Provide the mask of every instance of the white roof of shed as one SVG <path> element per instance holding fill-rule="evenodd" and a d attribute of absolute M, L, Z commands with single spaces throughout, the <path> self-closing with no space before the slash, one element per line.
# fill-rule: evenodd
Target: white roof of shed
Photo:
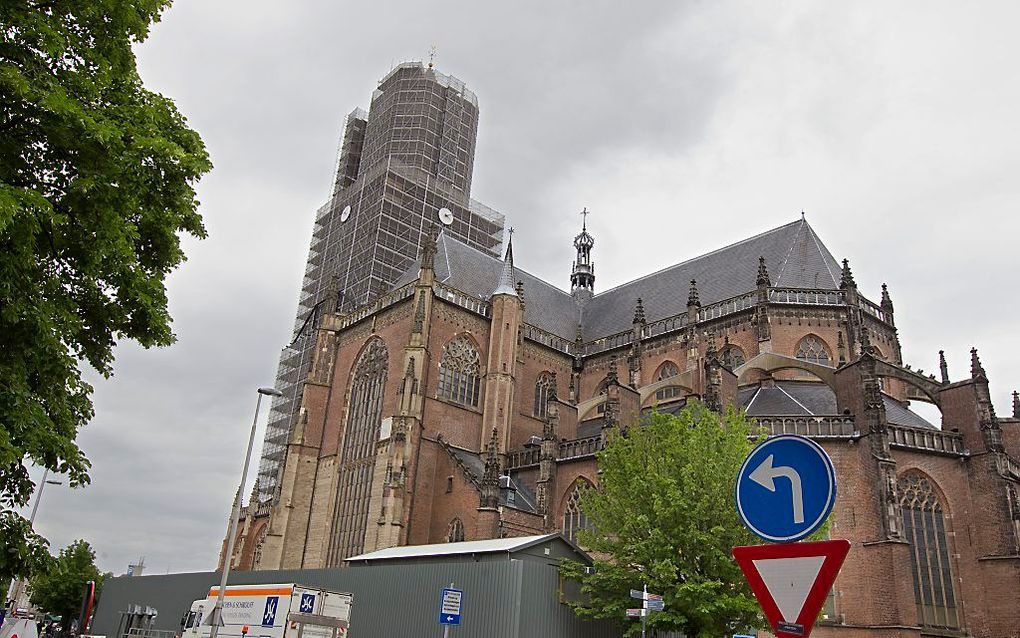
<path fill-rule="evenodd" d="M 442 543 L 422 545 L 393 547 L 348 558 L 347 561 L 357 561 L 451 555 L 507 552 L 519 550 L 554 539 L 562 539 L 559 534 L 540 535 L 449 543 Z"/>

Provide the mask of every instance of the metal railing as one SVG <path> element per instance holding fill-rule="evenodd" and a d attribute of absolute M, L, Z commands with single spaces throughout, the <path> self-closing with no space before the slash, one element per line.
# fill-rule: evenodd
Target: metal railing
<path fill-rule="evenodd" d="M 896 425 L 889 425 L 890 446 L 903 449 L 918 450 L 947 454 L 957 456 L 963 456 L 965 452 L 963 438 L 960 433 L 937 430 Z"/>

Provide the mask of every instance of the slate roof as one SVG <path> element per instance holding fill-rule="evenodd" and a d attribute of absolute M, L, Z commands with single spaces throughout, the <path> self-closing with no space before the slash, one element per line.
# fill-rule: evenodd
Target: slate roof
<path fill-rule="evenodd" d="M 749 416 L 833 416 L 838 414 L 835 396 L 831 388 L 821 383 L 814 382 L 776 381 L 774 387 L 755 387 L 742 389 L 739 394 L 739 400 Z M 938 428 L 890 396 L 883 394 L 887 419 L 890 424 L 933 429 Z"/>
<path fill-rule="evenodd" d="M 759 256 L 764 256 L 773 286 L 795 288 L 838 289 L 841 268 L 804 218 L 698 257 L 686 261 L 595 295 L 583 309 L 584 339 L 589 340 L 631 329 L 636 299 L 641 298 L 649 322 L 686 312 L 690 280 L 696 279 L 701 305 L 706 306 L 755 289 Z"/>
<path fill-rule="evenodd" d="M 435 272 L 437 281 L 484 300 L 488 300 L 497 286 L 503 266 L 503 261 L 467 245 L 442 233 L 437 240 L 437 251 L 435 259 Z M 570 294 L 515 266 L 515 280 L 523 282 L 525 303 L 524 322 L 573 341 L 575 337 L 579 314 L 573 298 Z M 417 279 L 420 265 L 419 260 L 396 283 L 395 288 Z"/>
<path fill-rule="evenodd" d="M 524 282 L 525 298 L 525 322 L 569 340 L 574 340 L 579 316 L 583 326 L 583 338 L 588 341 L 631 329 L 636 298 L 642 298 L 649 322 L 685 312 L 690 279 L 696 279 L 702 305 L 708 305 L 755 289 L 759 256 L 764 256 L 774 286 L 795 288 L 838 289 L 841 267 L 803 218 L 723 248 L 683 262 L 595 295 L 580 313 L 571 294 L 516 267 L 516 279 Z M 435 262 L 437 280 L 470 295 L 487 300 L 497 286 L 503 261 L 442 234 L 438 238 Z M 417 278 L 419 266 L 416 262 L 397 283 L 397 287 Z"/>

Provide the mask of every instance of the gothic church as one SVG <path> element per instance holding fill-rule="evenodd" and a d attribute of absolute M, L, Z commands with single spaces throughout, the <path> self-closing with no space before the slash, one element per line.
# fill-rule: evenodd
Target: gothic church
<path fill-rule="evenodd" d="M 717 411 L 734 404 L 774 432 L 805 434 L 826 447 L 842 482 L 830 534 L 850 540 L 853 546 L 814 635 L 843 637 L 1018 636 L 1020 626 L 1020 404 L 1015 393 L 1012 417 L 998 417 L 990 399 L 987 377 L 975 350 L 968 373 L 951 375 L 943 357 L 937 374 L 925 374 L 902 361 L 893 302 L 884 284 L 877 304 L 859 289 L 848 262 L 835 260 L 804 218 L 595 295 L 594 238 L 584 228 L 576 238 L 570 294 L 515 267 L 511 242 L 502 261 L 442 233 L 424 243 L 418 261 L 391 290 L 357 309 L 326 313 L 318 323 L 315 350 L 275 499 L 247 506 L 231 561 L 239 569 L 339 567 L 348 557 L 391 546 L 482 539 L 560 531 L 571 540 L 588 523 L 577 502 L 578 489 L 597 482 L 595 457 L 612 429 L 634 423 L 645 409 L 676 410 L 695 397 Z M 930 423 L 909 408 L 916 400 L 936 405 L 942 423 Z"/>

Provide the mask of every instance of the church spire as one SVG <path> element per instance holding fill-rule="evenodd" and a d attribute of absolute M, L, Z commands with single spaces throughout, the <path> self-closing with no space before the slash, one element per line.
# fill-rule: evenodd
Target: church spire
<path fill-rule="evenodd" d="M 513 228 L 509 228 L 509 238 L 503 266 L 498 285 L 492 294 L 493 296 L 502 294 L 513 295 L 517 295 L 517 291 L 514 282 L 515 278 L 514 273 L 512 243 Z"/>
<path fill-rule="evenodd" d="M 576 260 L 573 262 L 571 276 L 571 293 L 577 301 L 590 299 L 593 294 L 594 284 L 594 265 L 591 259 L 591 250 L 594 244 L 594 238 L 586 231 L 586 218 L 589 213 L 586 208 L 581 212 L 582 218 L 582 231 L 575 238 L 573 243 L 577 252 Z"/>

